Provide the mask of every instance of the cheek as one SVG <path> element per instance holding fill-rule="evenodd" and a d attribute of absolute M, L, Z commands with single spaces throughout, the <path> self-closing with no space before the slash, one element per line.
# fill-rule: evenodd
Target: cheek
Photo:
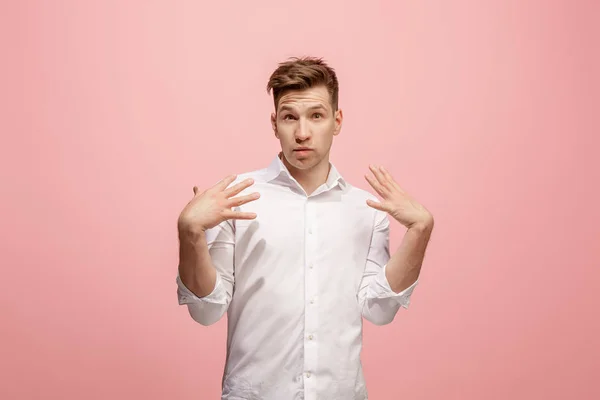
<path fill-rule="evenodd" d="M 285 126 L 284 124 L 279 124 L 276 129 L 279 140 L 283 143 L 288 143 L 294 140 L 293 130 L 290 129 L 289 126 Z"/>
<path fill-rule="evenodd" d="M 335 132 L 335 124 L 331 124 L 327 123 L 329 124 L 324 124 L 315 128 L 315 132 L 317 137 L 318 137 L 321 142 L 328 142 L 332 141 L 334 132 Z"/>

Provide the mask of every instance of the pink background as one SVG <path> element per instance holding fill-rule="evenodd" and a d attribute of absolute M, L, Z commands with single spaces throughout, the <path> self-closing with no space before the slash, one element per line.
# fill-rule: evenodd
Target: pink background
<path fill-rule="evenodd" d="M 381 328 L 366 324 L 364 361 L 370 399 L 600 399 L 600 272 L 599 51 L 598 6 L 592 1 L 308 1 L 297 3 L 254 0 L 250 2 L 132 1 L 12 1 L 0 6 L 0 42 L 2 50 L 1 161 L 0 399 L 217 399 L 225 352 L 225 319 L 208 329 L 195 323 L 177 303 L 175 280 L 177 261 L 176 217 L 196 186 L 206 187 L 226 175 L 265 167 L 279 149 L 268 122 L 273 103 L 264 87 L 277 62 L 294 55 L 321 55 L 337 69 L 341 83 L 340 102 L 346 117 L 342 134 L 335 140 L 332 160 L 350 182 L 367 189 L 363 176 L 369 163 L 380 163 L 392 170 L 400 184 L 433 212 L 437 224 L 410 311 L 401 311 L 393 324 Z M 395 223 L 391 242 L 395 249 L 404 231 Z"/>

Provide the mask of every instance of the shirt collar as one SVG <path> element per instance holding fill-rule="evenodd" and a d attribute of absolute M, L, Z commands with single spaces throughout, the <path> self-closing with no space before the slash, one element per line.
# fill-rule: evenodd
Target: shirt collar
<path fill-rule="evenodd" d="M 274 181 L 278 179 L 282 179 L 288 182 L 296 182 L 281 159 L 282 153 L 280 152 L 271 162 L 266 171 L 265 180 L 268 182 Z M 327 188 L 330 189 L 338 184 L 342 189 L 346 187 L 347 183 L 343 177 L 332 163 L 330 163 L 330 169 L 326 183 Z"/>

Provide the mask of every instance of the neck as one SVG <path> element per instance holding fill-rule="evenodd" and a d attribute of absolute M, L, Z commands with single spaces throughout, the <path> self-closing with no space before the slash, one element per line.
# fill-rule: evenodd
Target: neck
<path fill-rule="evenodd" d="M 281 153 L 280 158 L 292 176 L 300 185 L 308 195 L 312 194 L 316 189 L 326 182 L 330 171 L 329 154 L 328 154 L 316 165 L 308 169 L 298 169 L 289 164 L 286 158 Z"/>

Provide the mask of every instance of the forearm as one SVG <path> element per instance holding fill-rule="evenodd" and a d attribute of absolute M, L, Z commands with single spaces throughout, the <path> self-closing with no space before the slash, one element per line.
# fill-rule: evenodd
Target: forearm
<path fill-rule="evenodd" d="M 386 277 L 392 290 L 398 294 L 409 287 L 418 279 L 428 243 L 433 229 L 433 220 L 426 223 L 416 224 L 408 229 L 397 251 L 393 254 L 388 263 L 386 269 Z"/>
<path fill-rule="evenodd" d="M 204 232 L 192 232 L 181 230 L 179 232 L 179 275 L 182 282 L 192 293 L 199 297 L 204 297 L 210 294 L 214 290 L 216 282 L 216 270 L 212 262 Z"/>

